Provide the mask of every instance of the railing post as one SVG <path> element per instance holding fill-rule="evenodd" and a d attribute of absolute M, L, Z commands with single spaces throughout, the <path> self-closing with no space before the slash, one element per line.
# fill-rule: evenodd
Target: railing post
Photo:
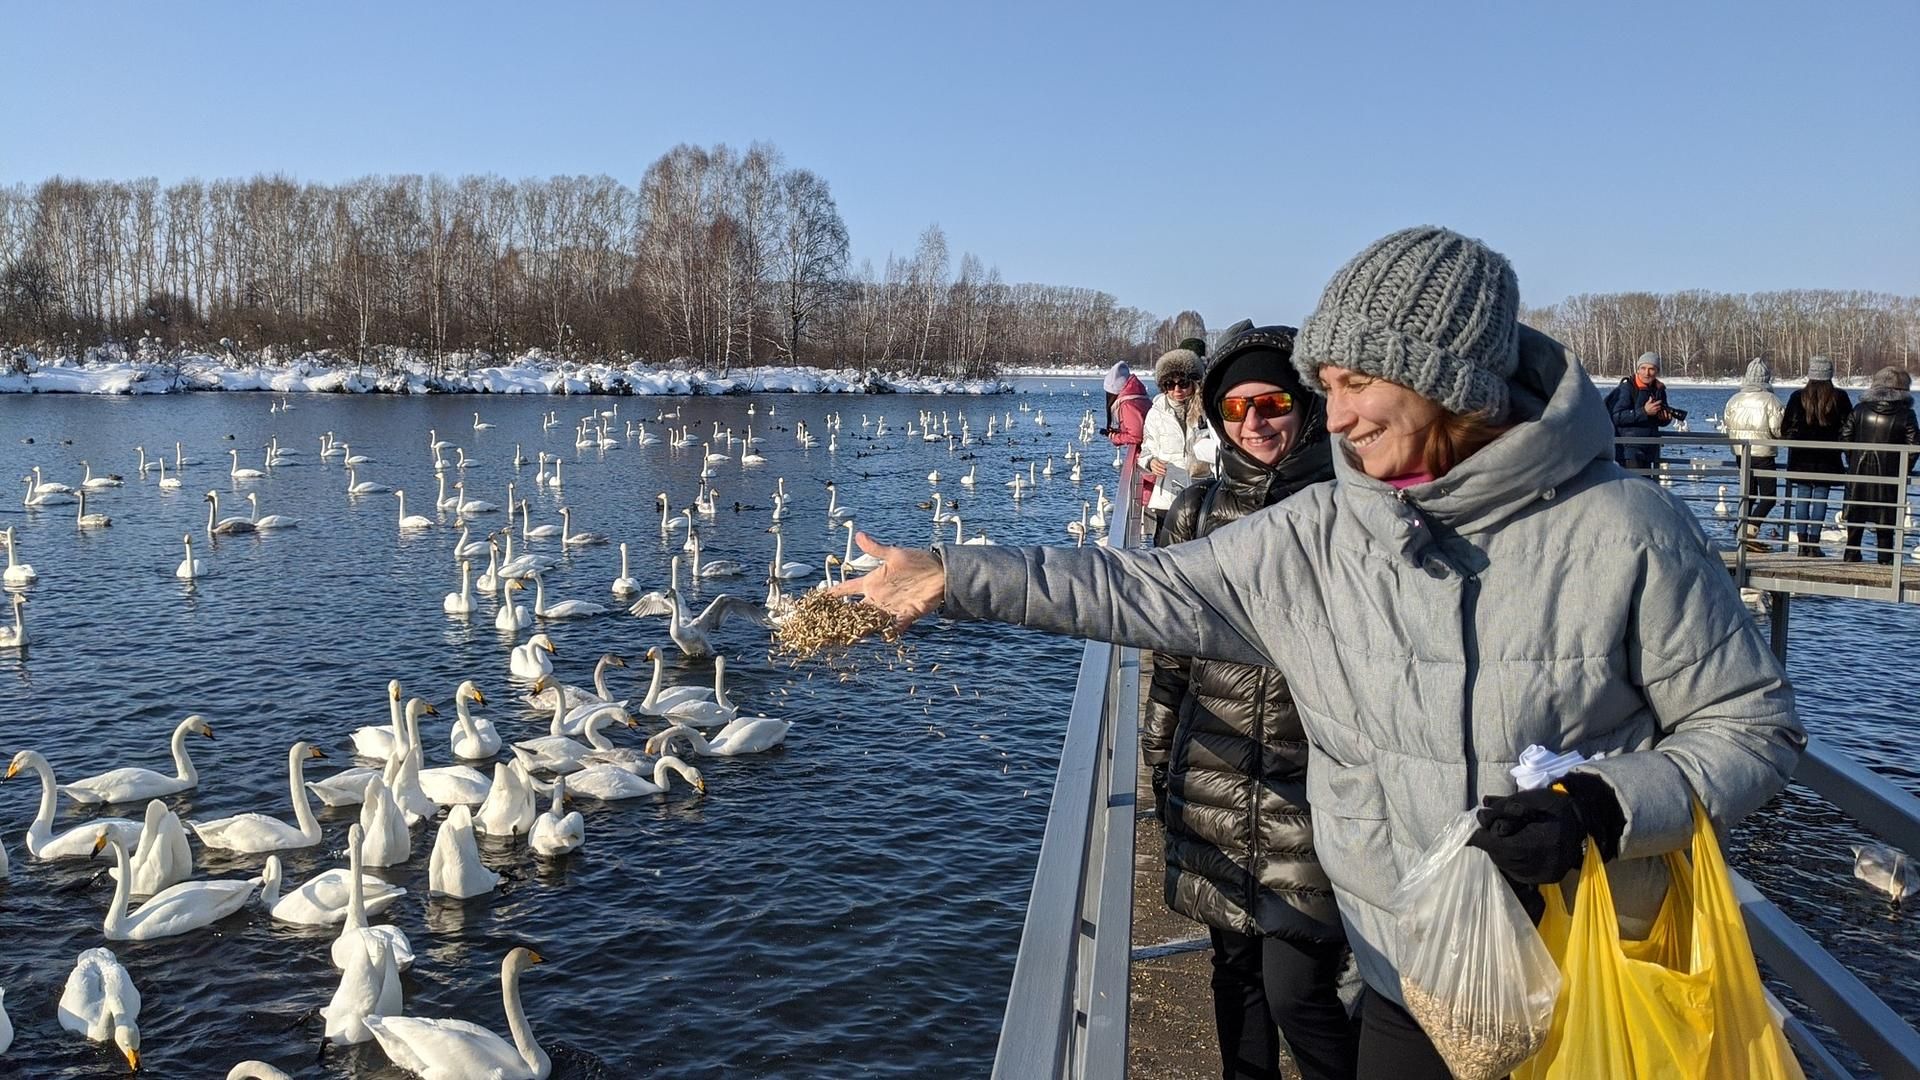
<path fill-rule="evenodd" d="M 1750 577 L 1747 564 L 1746 531 L 1752 507 L 1752 472 L 1750 443 L 1741 442 L 1734 444 L 1739 466 L 1738 494 L 1735 541 L 1735 582 L 1740 589 L 1748 587 Z"/>

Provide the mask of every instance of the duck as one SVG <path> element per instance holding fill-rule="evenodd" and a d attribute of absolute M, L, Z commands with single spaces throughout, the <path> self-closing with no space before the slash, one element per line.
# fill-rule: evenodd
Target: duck
<path fill-rule="evenodd" d="M 202 497 L 208 505 L 208 516 L 207 533 L 211 536 L 250 534 L 257 531 L 255 523 L 249 519 L 238 517 L 229 517 L 217 520 L 219 508 L 218 493 L 210 490 Z"/>
<path fill-rule="evenodd" d="M 311 926 L 332 926 L 344 922 L 348 916 L 351 887 L 347 868 L 335 867 L 322 872 L 296 888 L 283 894 L 283 865 L 278 855 L 269 855 L 262 873 L 262 905 L 274 921 Z M 376 917 L 406 895 L 409 890 L 364 873 L 361 878 L 366 914 Z M 362 827 L 356 823 L 350 828 L 350 845 Z"/>
<path fill-rule="evenodd" d="M 28 636 L 23 612 L 29 601 L 22 595 L 15 593 L 11 599 L 11 603 L 14 625 L 10 627 L 0 626 L 0 648 L 8 648 L 24 650 L 28 643 Z"/>
<path fill-rule="evenodd" d="M 188 823 L 205 847 L 251 854 L 316 846 L 322 839 L 320 826 L 312 813 L 307 790 L 302 783 L 305 760 L 326 758 L 324 751 L 303 740 L 293 744 L 288 753 L 289 793 L 297 824 L 289 825 L 278 819 L 260 813 L 248 813 L 202 822 Z"/>
<path fill-rule="evenodd" d="M 571 774 L 570 785 L 573 792 L 604 801 L 614 801 L 666 793 L 670 775 L 677 774 L 701 794 L 706 793 L 706 785 L 698 769 L 672 755 L 662 755 L 654 764 L 650 778 L 639 774 L 633 767 L 614 764 L 595 765 Z"/>
<path fill-rule="evenodd" d="M 260 878 L 187 881 L 175 884 L 147 899 L 133 914 L 127 912 L 132 874 L 127 850 L 104 829 L 99 829 L 93 852 L 110 849 L 120 876 L 103 923 L 104 936 L 113 941 L 145 941 L 183 935 L 208 926 L 238 912 L 246 904 Z"/>
<path fill-rule="evenodd" d="M 39 578 L 34 566 L 17 561 L 15 530 L 13 526 L 8 526 L 3 532 L 7 555 L 7 565 L 4 571 L 0 573 L 0 583 L 10 587 L 23 587 L 34 584 Z"/>
<path fill-rule="evenodd" d="M 489 719 L 472 717 L 468 703 L 486 705 L 485 696 L 471 679 L 459 684 L 455 696 L 456 720 L 449 736 L 451 751 L 455 757 L 477 760 L 494 758 L 501 750 L 502 740 L 494 724 Z"/>
<path fill-rule="evenodd" d="M 84 858 L 94 855 L 94 842 L 102 829 L 125 847 L 136 845 L 143 827 L 142 823 L 123 818 L 96 818 L 56 836 L 52 831 L 52 823 L 56 812 L 58 793 L 53 771 L 42 755 L 33 750 L 21 750 L 13 757 L 4 776 L 10 780 L 25 768 L 36 772 L 41 785 L 41 795 L 37 813 L 26 833 L 26 845 L 30 854 L 41 860 Z"/>
<path fill-rule="evenodd" d="M 487 868 L 480 859 L 472 814 L 464 804 L 454 807 L 437 831 L 429 860 L 429 894 L 463 900 L 492 892 L 502 879 L 499 874 Z"/>
<path fill-rule="evenodd" d="M 398 508 L 398 527 L 402 532 L 433 528 L 434 523 L 431 519 L 417 514 L 409 515 L 406 510 L 404 489 L 395 489 L 394 493 L 399 501 Z"/>
<path fill-rule="evenodd" d="M 791 726 L 790 721 L 764 717 L 750 719 L 740 718 L 730 723 L 710 741 L 692 727 L 676 723 L 651 738 L 645 746 L 649 754 L 670 753 L 675 739 L 685 739 L 692 752 L 701 756 L 736 756 L 767 751 L 782 744 Z"/>
<path fill-rule="evenodd" d="M 370 1017 L 365 1021 L 385 1055 L 397 1065 L 427 1080 L 466 1080 L 477 1076 L 504 1080 L 546 1080 L 552 1069 L 550 1058 L 536 1042 L 521 1002 L 519 986 L 522 971 L 543 961 L 537 952 L 518 946 L 503 959 L 501 967 L 502 1000 L 513 1042 L 465 1021 L 396 1016 Z"/>
<path fill-rule="evenodd" d="M 564 808 L 566 797 L 566 777 L 555 778 L 550 809 L 536 817 L 529 835 L 530 848 L 538 855 L 552 857 L 570 853 L 580 848 L 584 841 L 584 821 L 579 811 L 567 812 Z"/>
<path fill-rule="evenodd" d="M 669 636 L 686 656 L 697 659 L 712 656 L 714 649 L 709 636 L 721 626 L 729 616 L 737 616 L 762 625 L 768 625 L 766 610 L 762 605 L 725 593 L 716 596 L 697 618 L 692 616 L 677 588 L 670 587 L 660 598 L 643 598 L 630 609 L 630 613 L 639 617 L 665 615 L 669 617 Z"/>
<path fill-rule="evenodd" d="M 192 790 L 198 786 L 199 776 L 185 743 L 189 734 L 196 734 L 210 740 L 214 737 L 211 725 L 198 713 L 181 720 L 171 736 L 170 747 L 176 774 L 169 776 L 146 768 L 126 767 L 111 770 L 62 785 L 60 791 L 78 804 L 95 805 L 133 802 Z"/>
<path fill-rule="evenodd" d="M 251 507 L 251 519 L 257 531 L 269 531 L 297 527 L 300 523 L 299 519 L 279 514 L 271 514 L 264 517 L 259 515 L 258 493 L 248 493 L 247 498 Z"/>
<path fill-rule="evenodd" d="M 515 677 L 525 679 L 539 679 L 552 673 L 552 657 L 557 654 L 557 649 L 549 636 L 544 633 L 535 633 L 525 644 L 515 647 L 510 654 L 510 673 Z"/>
<path fill-rule="evenodd" d="M 193 556 L 191 534 L 183 534 L 183 541 L 185 548 L 185 556 L 176 569 L 174 575 L 178 580 L 191 581 L 207 575 L 208 571 L 205 561 Z"/>
<path fill-rule="evenodd" d="M 194 868 L 192 851 L 180 820 L 160 798 L 149 800 L 137 847 L 130 859 L 133 880 L 129 894 L 136 899 L 145 899 L 191 877 Z M 117 879 L 118 871 L 116 866 L 109 873 Z"/>
<path fill-rule="evenodd" d="M 97 947 L 79 953 L 74 967 L 67 977 L 57 1008 L 57 1019 L 63 1029 L 99 1043 L 113 1042 L 128 1063 L 130 1071 L 139 1071 L 141 1035 L 138 1022 L 142 999 L 129 974 L 110 949 Z"/>
<path fill-rule="evenodd" d="M 407 936 L 399 927 L 390 925 L 370 925 L 368 899 L 371 878 L 363 872 L 362 847 L 365 836 L 357 823 L 349 827 L 347 852 L 349 863 L 344 881 L 347 892 L 347 911 L 339 933 L 330 946 L 330 962 L 336 970 L 345 970 L 358 954 L 366 952 L 372 939 L 380 938 L 389 950 L 398 968 L 404 972 L 413 966 L 415 955 Z"/>

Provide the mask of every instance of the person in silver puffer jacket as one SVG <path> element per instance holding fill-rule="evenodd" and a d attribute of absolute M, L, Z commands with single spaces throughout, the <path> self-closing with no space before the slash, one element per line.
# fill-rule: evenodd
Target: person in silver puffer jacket
<path fill-rule="evenodd" d="M 1750 495 L 1742 502 L 1742 539 L 1750 551 L 1765 551 L 1767 546 L 1760 539 L 1760 526 L 1776 505 L 1778 482 L 1776 470 L 1776 441 L 1781 438 L 1785 406 L 1771 388 L 1772 374 L 1770 365 L 1764 359 L 1754 358 L 1748 365 L 1740 389 L 1727 401 L 1722 414 L 1727 436 L 1733 441 L 1736 458 L 1750 457 L 1751 478 Z M 1784 542 L 1788 539 L 1788 526 L 1783 523 L 1781 537 Z"/>

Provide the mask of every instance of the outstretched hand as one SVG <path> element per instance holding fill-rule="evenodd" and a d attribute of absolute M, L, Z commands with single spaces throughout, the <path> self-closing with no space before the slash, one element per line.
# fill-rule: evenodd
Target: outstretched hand
<path fill-rule="evenodd" d="M 866 575 L 834 585 L 827 591 L 836 596 L 860 596 L 893 616 L 897 630 L 904 630 L 917 620 L 937 610 L 945 597 L 945 572 L 940 560 L 927 550 L 894 547 L 877 542 L 862 531 L 854 538 L 861 551 L 882 561 L 882 565 Z"/>

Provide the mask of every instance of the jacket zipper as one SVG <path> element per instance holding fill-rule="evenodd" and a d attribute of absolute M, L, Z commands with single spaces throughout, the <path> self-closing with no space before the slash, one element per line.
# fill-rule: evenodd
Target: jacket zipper
<path fill-rule="evenodd" d="M 1461 578 L 1459 607 L 1463 670 L 1461 713 L 1461 744 L 1465 777 L 1465 798 L 1463 809 L 1471 810 L 1478 805 L 1478 761 L 1474 733 L 1473 696 L 1478 673 L 1478 646 L 1475 628 L 1480 581 L 1477 575 L 1457 565 L 1440 551 L 1431 523 L 1426 526 L 1433 541 L 1432 553 L 1447 564 Z M 1394 493 L 1404 507 L 1417 516 L 1414 523 L 1419 524 L 1424 512 L 1402 489 Z"/>

